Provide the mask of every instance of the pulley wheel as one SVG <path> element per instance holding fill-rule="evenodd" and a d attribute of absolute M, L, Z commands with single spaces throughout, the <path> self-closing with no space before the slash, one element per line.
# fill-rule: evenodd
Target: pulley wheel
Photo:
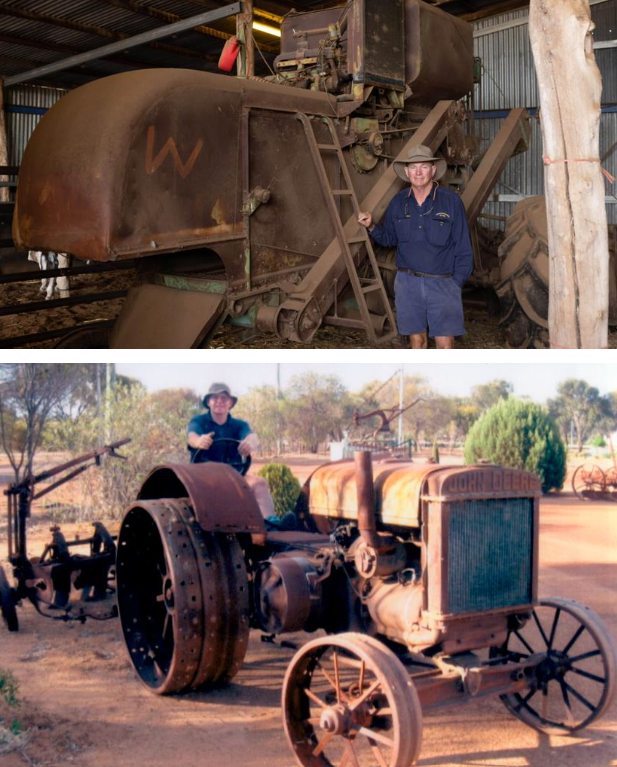
<path fill-rule="evenodd" d="M 420 752 L 422 728 L 421 708 L 416 691 L 401 661 L 384 645 L 361 634 L 345 633 L 311 641 L 300 650 L 292 660 L 285 677 L 282 698 L 284 725 L 288 742 L 299 764 L 303 767 L 354 767 L 407 767 L 416 762 Z"/>
<path fill-rule="evenodd" d="M 249 603 L 247 574 L 241 549 L 234 535 L 204 532 L 194 518 L 192 510 L 185 500 L 166 499 L 141 502 L 130 508 L 124 518 L 118 540 L 117 581 L 118 604 L 123 632 L 132 662 L 142 682 L 157 694 L 173 693 L 222 683 L 232 678 L 240 668 L 246 652 L 249 630 Z"/>
<path fill-rule="evenodd" d="M 533 610 L 532 618 L 524 628 L 511 632 L 505 644 L 492 652 L 494 657 L 501 655 L 508 660 L 519 661 L 537 653 L 543 656 L 535 671 L 530 690 L 502 696 L 503 701 L 512 714 L 537 730 L 551 734 L 569 734 L 586 727 L 603 713 L 610 704 L 614 692 L 617 661 L 615 647 L 603 622 L 592 610 L 570 599 L 546 598 Z"/>
<path fill-rule="evenodd" d="M 572 478 L 572 488 L 577 497 L 581 500 L 601 500 L 605 491 L 605 476 L 603 471 L 598 465 L 584 464 L 576 469 Z"/>
<path fill-rule="evenodd" d="M 15 603 L 12 590 L 7 579 L 4 569 L 0 565 L 0 608 L 5 625 L 10 632 L 14 632 L 18 631 L 19 626 Z"/>

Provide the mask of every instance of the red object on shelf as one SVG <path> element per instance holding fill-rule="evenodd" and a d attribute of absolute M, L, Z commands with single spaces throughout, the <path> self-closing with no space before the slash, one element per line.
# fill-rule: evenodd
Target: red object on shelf
<path fill-rule="evenodd" d="M 226 41 L 226 42 L 218 62 L 218 68 L 225 71 L 231 71 L 239 54 L 240 48 L 240 42 L 237 37 L 232 37 Z"/>

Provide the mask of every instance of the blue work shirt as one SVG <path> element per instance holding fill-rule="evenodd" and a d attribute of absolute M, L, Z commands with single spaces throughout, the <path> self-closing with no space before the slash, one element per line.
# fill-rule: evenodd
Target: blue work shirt
<path fill-rule="evenodd" d="M 227 419 L 224 424 L 220 425 L 213 420 L 209 411 L 204 414 L 193 417 L 188 424 L 187 433 L 193 432 L 200 436 L 214 432 L 213 440 L 225 438 L 241 440 L 253 432 L 246 421 L 235 418 L 228 414 Z M 199 450 L 186 444 L 191 456 L 191 462 L 197 463 L 211 461 L 226 463 L 237 458 L 237 446 L 232 443 L 213 444 L 208 450 L 200 450 L 196 461 L 194 456 Z"/>
<path fill-rule="evenodd" d="M 453 274 L 453 280 L 461 288 L 473 270 L 473 257 L 465 209 L 460 197 L 453 191 L 434 184 L 434 188 L 420 207 L 410 187 L 406 187 L 393 198 L 388 206 L 382 225 L 376 224 L 370 235 L 379 244 L 385 247 L 397 247 L 395 263 L 398 268 L 409 269 L 430 274 Z"/>

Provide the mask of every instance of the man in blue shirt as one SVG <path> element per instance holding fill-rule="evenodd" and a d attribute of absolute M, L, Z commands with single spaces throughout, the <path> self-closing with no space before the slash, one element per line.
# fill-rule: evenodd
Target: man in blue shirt
<path fill-rule="evenodd" d="M 411 349 L 427 348 L 427 331 L 435 340 L 437 348 L 453 348 L 454 336 L 465 334 L 461 293 L 463 285 L 473 270 L 473 257 L 465 209 L 459 196 L 454 192 L 439 186 L 438 181 L 444 174 L 447 166 L 445 160 L 433 156 L 429 147 L 418 145 L 409 150 L 407 161 L 394 163 L 395 173 L 411 184 L 391 199 L 382 224 L 374 224 L 370 213 L 362 213 L 357 221 L 367 228 L 372 238 L 383 247 L 396 247 L 395 302 L 399 334 L 410 336 Z"/>
<path fill-rule="evenodd" d="M 206 462 L 233 463 L 238 454 L 243 457 L 249 456 L 258 446 L 258 440 L 247 422 L 230 416 L 230 412 L 237 402 L 238 398 L 232 395 L 228 386 L 223 383 L 213 383 L 203 400 L 203 405 L 208 410 L 205 414 L 193 417 L 187 427 L 187 447 L 191 455 L 191 462 L 196 463 Z M 264 518 L 274 515 L 274 505 L 267 483 L 262 477 L 245 475 L 244 479 L 252 490 Z M 234 445 L 230 451 L 228 442 L 216 442 L 223 439 L 238 440 L 237 449 Z"/>

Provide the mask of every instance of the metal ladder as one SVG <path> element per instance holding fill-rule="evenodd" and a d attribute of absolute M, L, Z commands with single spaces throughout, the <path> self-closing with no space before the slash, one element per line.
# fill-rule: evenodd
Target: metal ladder
<path fill-rule="evenodd" d="M 337 204 L 337 198 L 346 197 L 351 201 L 356 218 L 360 215 L 359 205 L 344 158 L 336 130 L 332 120 L 328 117 L 320 118 L 327 127 L 333 143 L 318 143 L 311 120 L 306 114 L 298 113 L 297 117 L 302 124 L 305 132 L 333 226 L 345 260 L 348 274 L 362 319 L 362 323 L 372 343 L 377 344 L 384 344 L 397 337 L 398 333 L 395 317 L 382 280 L 379 268 L 367 229 L 359 224 L 360 232 L 348 237 Z M 366 298 L 370 293 L 376 293 L 387 321 L 385 333 L 378 334 L 373 326 Z M 335 189 L 331 185 L 322 159 L 326 154 L 333 155 L 337 158 L 345 188 Z M 358 275 L 356 258 L 365 247 L 369 266 L 369 276 L 362 278 Z M 361 255 L 359 262 L 363 260 Z"/>

